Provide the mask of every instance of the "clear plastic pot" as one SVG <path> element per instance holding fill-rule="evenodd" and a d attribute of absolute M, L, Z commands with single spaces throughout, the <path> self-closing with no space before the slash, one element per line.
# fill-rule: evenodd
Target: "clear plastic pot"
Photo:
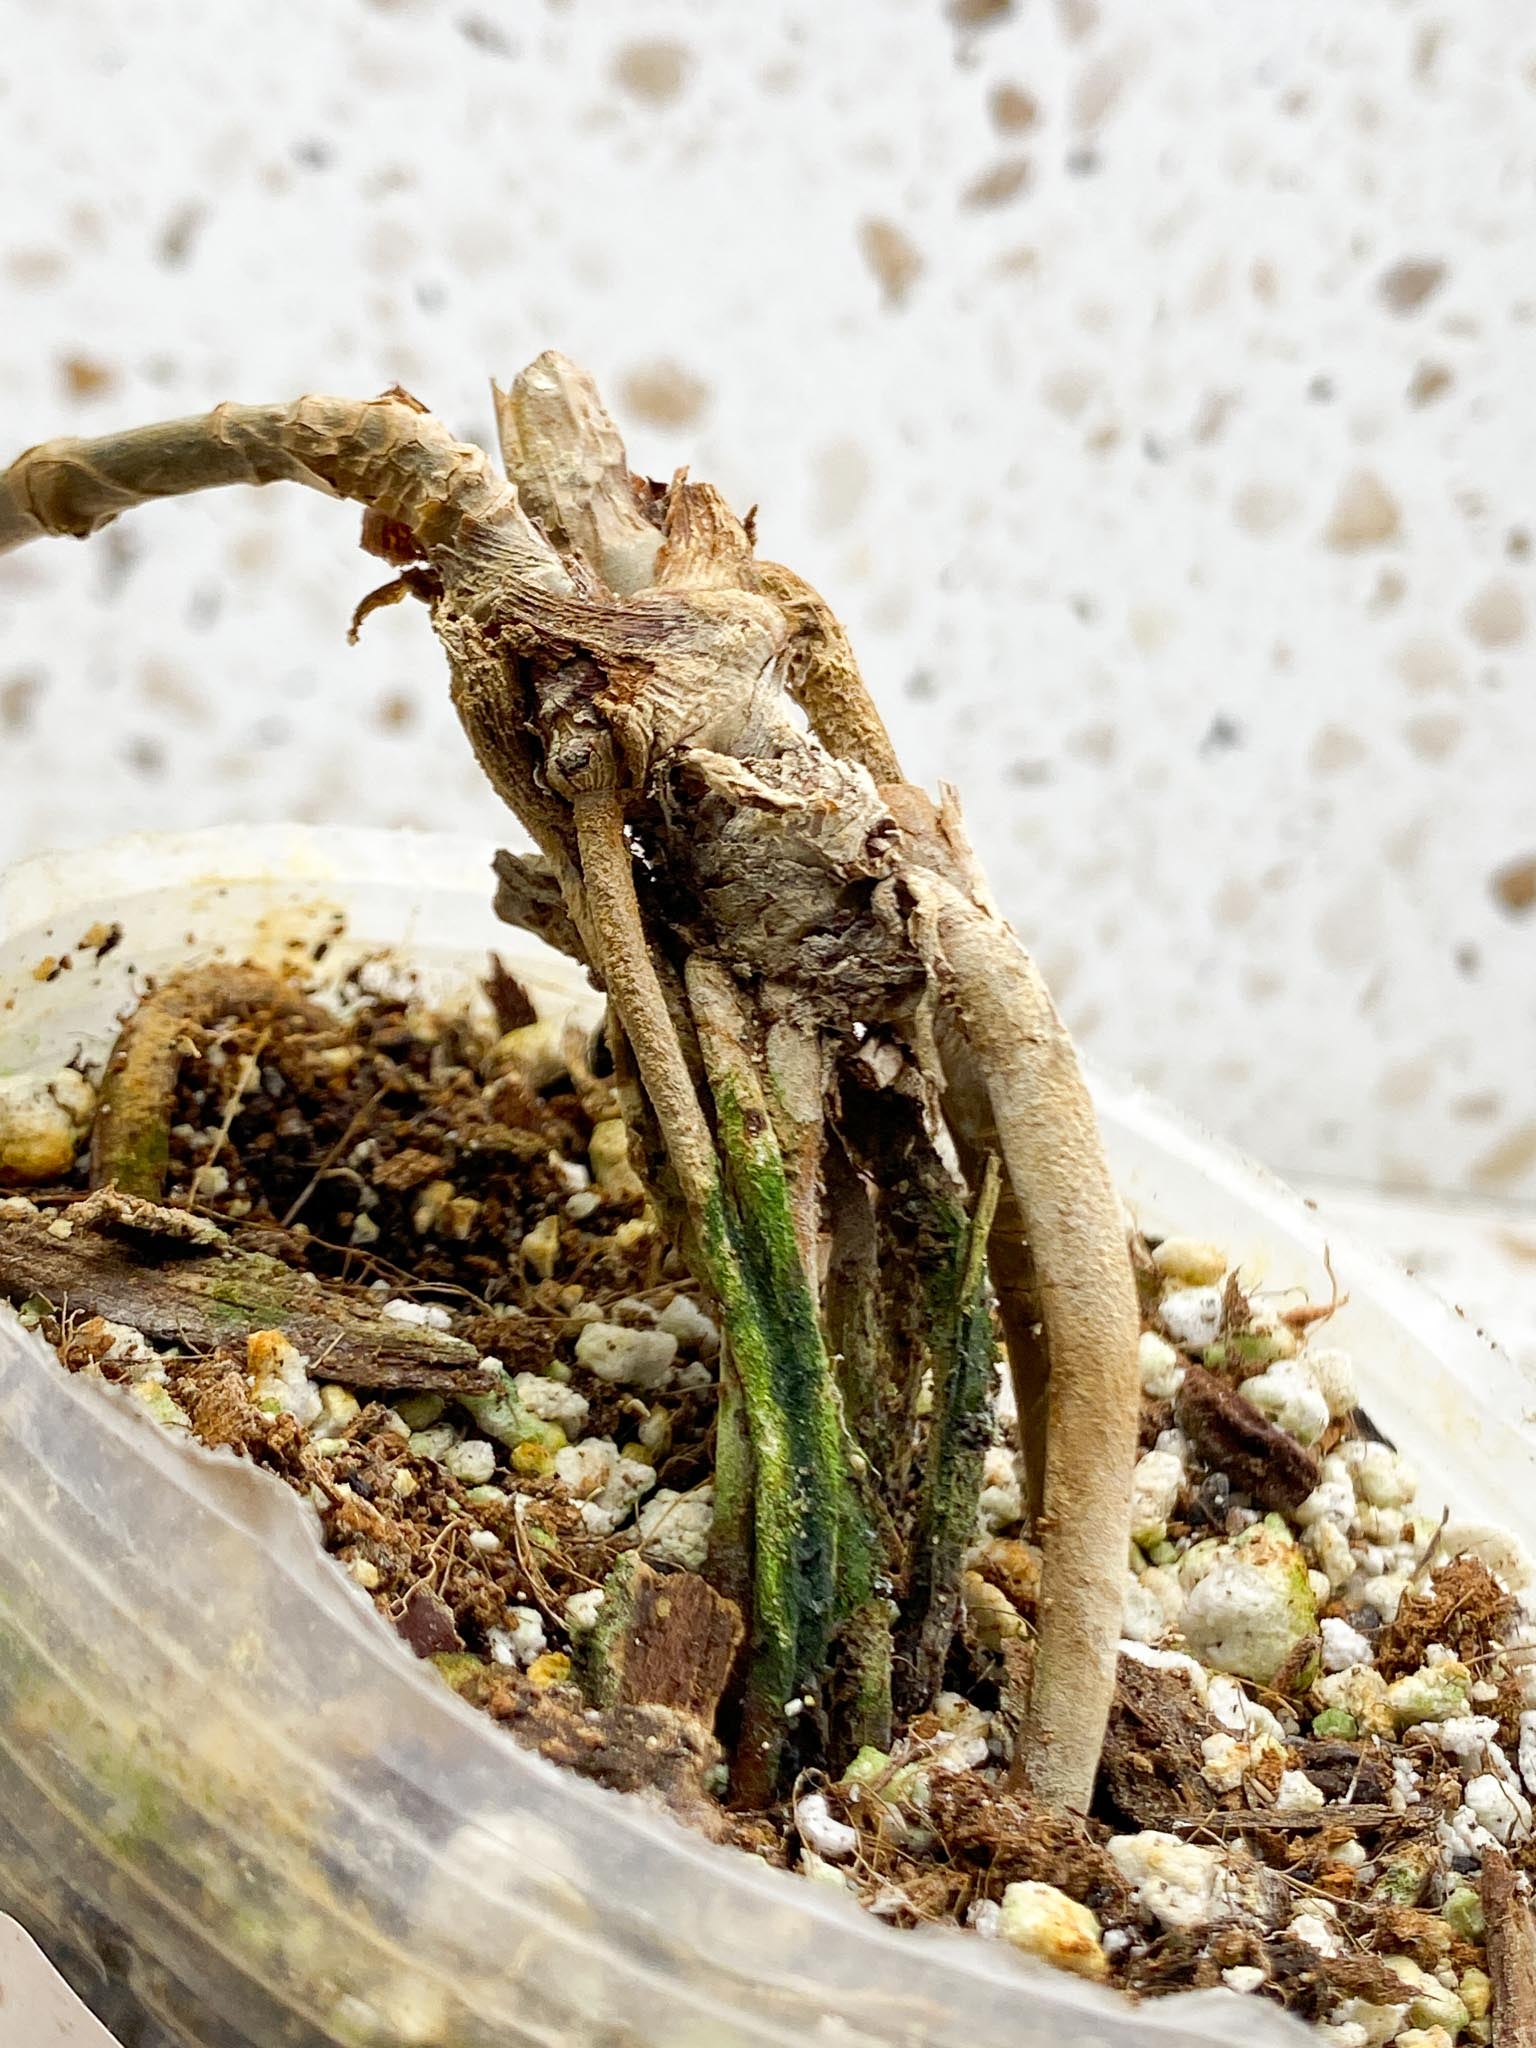
<path fill-rule="evenodd" d="M 319 1551 L 314 1516 L 284 1485 L 249 1465 L 174 1439 L 101 1384 L 71 1378 L 6 1312 L 0 1314 L 0 1903 L 31 1930 L 97 2012 L 135 2048 L 408 2048 L 804 2048 L 1156 2048 L 1303 2043 L 1308 2033 L 1269 2006 L 1222 1991 L 1138 2007 L 965 1934 L 894 1932 L 827 1891 L 695 1838 L 638 1802 L 602 1792 L 521 1751 L 414 1660 Z M 0 1072 L 105 1052 L 130 988 L 192 955 L 279 958 L 331 939 L 324 968 L 386 948 L 445 994 L 468 986 L 494 944 L 548 1009 L 593 1002 L 571 967 L 493 920 L 488 846 L 432 836 L 276 828 L 141 839 L 28 863 L 0 880 Z M 1332 1261 L 1347 1299 L 1330 1334 L 1354 1351 L 1365 1405 L 1424 1469 L 1426 1504 L 1529 1532 L 1536 1521 L 1536 1438 L 1521 1416 L 1532 1390 L 1463 1323 L 1380 1261 L 1336 1241 Z M 1098 1101 L 1124 1191 L 1144 1220 L 1221 1240 L 1270 1286 L 1328 1290 L 1318 1220 L 1279 1185 L 1131 1091 L 1100 1083 Z M 81 940 L 116 922 L 124 937 L 100 959 Z M 47 980 L 33 970 L 68 954 L 73 964 Z"/>

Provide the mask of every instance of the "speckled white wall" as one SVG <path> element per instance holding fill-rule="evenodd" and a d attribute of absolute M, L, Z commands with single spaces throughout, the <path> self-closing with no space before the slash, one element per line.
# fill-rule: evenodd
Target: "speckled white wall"
<path fill-rule="evenodd" d="M 1288 1171 L 1513 1195 L 1536 1193 L 1536 568 L 1536 330 L 1536 17 L 1516 0 L 1161 0 L 871 0 L 742 6 L 650 0 L 270 0 L 258 11 L 171 0 L 0 3 L 0 446 L 317 387 L 362 394 L 400 379 L 472 437 L 490 434 L 486 381 L 555 342 L 599 372 L 648 470 L 687 461 L 761 512 L 765 545 L 819 582 L 849 620 L 913 773 L 957 780 L 996 883 L 1090 1046 Z M 421 617 L 387 613 L 348 651 L 345 618 L 371 577 L 348 512 L 279 490 L 157 508 L 86 549 L 43 547 L 0 564 L 0 858 L 150 823 L 282 816 L 494 828 Z"/>

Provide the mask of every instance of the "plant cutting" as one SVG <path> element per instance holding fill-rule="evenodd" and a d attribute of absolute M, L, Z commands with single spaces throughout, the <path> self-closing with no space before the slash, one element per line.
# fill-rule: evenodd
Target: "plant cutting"
<path fill-rule="evenodd" d="M 860 1659 L 859 1708 L 842 1747 L 887 1726 L 893 1627 L 875 1580 L 907 1575 L 903 1555 L 882 1555 L 882 1471 L 848 1420 L 861 1415 L 891 1444 L 908 1440 L 925 1370 L 954 1443 L 935 1462 L 948 1486 L 976 1485 L 977 1459 L 957 1459 L 984 1385 L 965 1355 L 962 1286 L 985 1158 L 1000 1157 L 1011 1200 L 980 1223 L 1004 1276 L 1010 1361 L 1030 1443 L 1044 1558 L 1040 1630 L 1018 1773 L 1045 1800 L 1086 1808 L 1112 1696 L 1138 1399 L 1136 1302 L 1124 1229 L 1074 1051 L 1032 964 L 992 903 L 950 797 L 937 806 L 905 779 L 831 611 L 792 571 L 757 561 L 748 529 L 711 487 L 679 476 L 660 494 L 634 476 L 590 380 L 558 356 L 542 356 L 496 402 L 506 480 L 403 391 L 362 403 L 310 397 L 290 407 L 235 407 L 93 443 L 47 443 L 19 457 L 0 488 L 0 549 L 48 534 L 85 536 L 143 500 L 235 482 L 298 481 L 365 506 L 364 541 L 402 571 L 358 608 L 420 597 L 448 656 L 455 707 L 488 777 L 540 849 L 502 872 L 508 909 L 577 949 L 608 993 L 615 1061 L 635 1072 L 625 1118 L 723 1319 L 726 1351 L 713 1574 L 750 1612 L 750 1656 L 735 1769 L 743 1797 L 766 1796 L 785 1771 L 786 1705 L 825 1694 L 834 1646 Z M 901 1624 L 936 1695 L 961 1570 L 952 1502 L 929 1501 L 913 1534 L 925 1566 Z M 844 1345 L 819 1310 L 824 1160 L 837 1149 L 843 1213 L 826 1218 L 834 1259 L 873 1239 L 871 1345 Z M 926 1186 L 901 1234 L 871 1214 L 872 1160 L 841 1104 L 873 1089 L 897 1103 L 901 1171 Z M 902 1327 L 919 1236 L 932 1242 L 928 1316 Z M 945 1111 L 970 1170 L 941 1156 Z"/>
<path fill-rule="evenodd" d="M 400 572 L 357 609 L 424 600 L 449 659 L 455 705 L 482 764 L 539 849 L 498 858 L 500 914 L 578 960 L 608 997 L 604 1050 L 548 1042 L 507 976 L 491 980 L 499 1037 L 352 994 L 338 1013 L 296 976 L 200 967 L 162 983 L 128 1016 L 98 1091 L 71 1068 L 13 1087 L 0 1164 L 26 1190 L 0 1219 L 0 1281 L 11 1298 L 92 1313 L 52 1327 L 66 1363 L 133 1384 L 171 1426 L 243 1448 L 326 1502 L 327 1540 L 422 1654 L 544 1752 L 639 1790 L 634 1738 L 671 1744 L 673 1806 L 700 1819 L 710 1755 L 687 1731 L 720 1715 L 734 1813 L 780 1816 L 809 1875 L 852 1867 L 920 1919 L 924 1865 L 943 1862 L 947 1909 L 1062 1967 L 1152 1990 L 1227 1979 L 1347 2029 L 1350 2000 L 1439 2026 L 1456 2011 L 1375 1958 L 1451 1970 L 1465 2026 L 1478 2024 L 1474 1917 L 1407 1813 L 1389 1746 L 1489 1705 L 1460 1777 L 1455 1744 L 1435 1752 L 1483 1835 L 1518 1842 L 1518 1602 L 1493 1563 L 1414 1523 L 1412 1480 L 1359 1423 L 1347 1371 L 1311 1340 L 1329 1305 L 1270 1306 L 1241 1285 L 1222 1247 L 1128 1234 L 1073 1050 L 1029 960 L 991 901 L 954 803 L 907 784 L 833 614 L 791 571 L 757 560 L 751 530 L 705 484 L 640 482 L 586 378 L 546 355 L 497 400 L 507 482 L 401 392 L 360 405 L 316 398 L 28 451 L 0 483 L 0 544 L 89 531 L 144 499 L 236 481 L 296 480 L 364 504 L 364 543 Z M 661 1525 L 551 1588 L 509 1473 L 541 1486 L 592 1461 L 554 1418 L 571 1323 L 576 1370 L 635 1399 L 719 1350 L 717 1398 L 692 1449 L 713 1486 L 706 1547 L 670 1549 Z M 395 1253 L 394 1273 L 499 1305 L 496 1249 L 525 1276 L 601 1271 L 599 1286 L 517 1316 L 398 1315 L 356 1298 L 353 1263 Z M 1301 1836 L 1311 1881 L 1380 1861 L 1367 1966 L 1325 1949 L 1265 1873 Z M 529 1678 L 496 1694 L 464 1634 L 503 1550 L 542 1603 L 497 1645 Z M 646 1484 L 604 1458 L 600 1487 L 541 1525 L 553 1548 L 617 1534 Z M 989 1514 L 999 1331 L 1013 1391 L 1022 1484 Z M 420 1535 L 366 1533 L 357 1493 L 440 1503 Z M 948 1681 L 987 1664 L 994 1713 L 980 1735 Z M 556 1214 L 583 1159 L 618 1213 Z M 366 1544 L 407 1551 L 400 1583 L 381 1588 Z M 585 1751 L 562 1698 L 569 1679 L 602 1738 Z M 1518 1950 L 1522 1901 L 1509 1885 L 1490 1895 Z M 941 1773 L 921 1760 L 957 1740 L 982 1754 Z M 266 1096 L 315 1140 L 300 1164 Z M 472 1520 L 466 1555 L 441 1563 L 440 1534 Z M 1337 1826 L 1371 1853 L 1329 1860 Z M 656 1452 L 658 1399 L 631 1447 Z M 369 1396 L 406 1430 L 363 1422 Z M 558 1615 L 570 1652 L 541 1647 Z"/>

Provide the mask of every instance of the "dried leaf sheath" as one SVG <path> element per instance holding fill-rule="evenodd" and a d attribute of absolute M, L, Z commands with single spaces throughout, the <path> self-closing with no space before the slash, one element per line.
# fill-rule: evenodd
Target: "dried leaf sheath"
<path fill-rule="evenodd" d="M 953 1308 L 947 1332 L 946 1355 L 933 1387 L 933 1420 L 910 1549 L 910 1581 L 903 1620 L 901 1668 L 908 1674 L 905 1702 L 913 1712 L 931 1707 L 941 1688 L 957 1612 L 963 1557 L 973 1538 L 984 1451 L 988 1440 L 995 1353 L 991 1308 L 986 1289 L 987 1249 L 1002 1180 L 996 1159 L 988 1160 L 968 1228 L 956 1247 Z"/>

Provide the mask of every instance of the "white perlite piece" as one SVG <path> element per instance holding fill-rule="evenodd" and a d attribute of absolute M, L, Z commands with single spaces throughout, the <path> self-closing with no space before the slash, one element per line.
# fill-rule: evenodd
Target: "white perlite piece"
<path fill-rule="evenodd" d="M 1322 1790 L 1303 1771 L 1287 1770 L 1282 1773 L 1275 1797 L 1275 1808 L 1281 1811 L 1301 1811 L 1318 1809 L 1326 1804 L 1326 1797 Z"/>
<path fill-rule="evenodd" d="M 1295 1509 L 1293 1518 L 1298 1526 L 1308 1530 L 1325 1519 L 1335 1523 L 1344 1531 L 1350 1527 L 1357 1511 L 1357 1501 L 1354 1486 L 1348 1471 L 1338 1459 L 1330 1457 L 1324 1461 L 1320 1483 Z"/>
<path fill-rule="evenodd" d="M 558 1450 L 554 1464 L 555 1477 L 581 1500 L 580 1514 L 590 1534 L 601 1536 L 612 1535 L 630 1515 L 640 1498 L 656 1484 L 655 1470 L 638 1460 L 621 1457 L 611 1439 L 588 1438 Z"/>
<path fill-rule="evenodd" d="M 1164 1541 L 1167 1525 L 1184 1479 L 1184 1469 L 1178 1457 L 1164 1451 L 1153 1450 L 1141 1457 L 1134 1470 L 1131 1517 L 1132 1540 L 1146 1548 Z"/>
<path fill-rule="evenodd" d="M 983 1533 L 992 1534 L 1017 1524 L 1023 1515 L 1023 1503 L 1016 1461 L 1011 1450 L 1005 1446 L 993 1445 L 984 1454 L 982 1485 L 978 1505 L 979 1522 Z"/>
<path fill-rule="evenodd" d="M 1303 1554 L 1290 1540 L 1261 1525 L 1234 1544 L 1221 1546 L 1213 1565 L 1189 1594 L 1180 1626 L 1191 1652 L 1215 1669 L 1269 1684 L 1317 1628 L 1316 1607 Z"/>
<path fill-rule="evenodd" d="M 308 1378 L 308 1360 L 281 1332 L 270 1330 L 253 1332 L 247 1340 L 247 1364 L 254 1404 L 266 1414 L 287 1413 L 306 1429 L 324 1414 L 319 1388 Z"/>
<path fill-rule="evenodd" d="M 692 1571 L 699 1571 L 706 1561 L 713 1517 L 714 1487 L 707 1484 L 684 1494 L 670 1488 L 660 1488 L 638 1513 L 637 1524 L 641 1548 L 647 1556 Z"/>
<path fill-rule="evenodd" d="M 1459 1715 L 1427 1727 L 1427 1731 L 1437 1742 L 1443 1753 L 1454 1758 L 1465 1776 L 1476 1776 L 1481 1766 L 1489 1761 L 1497 1741 L 1498 1723 L 1489 1716 Z"/>
<path fill-rule="evenodd" d="M 1404 1507 L 1413 1500 L 1418 1484 L 1417 1474 L 1407 1461 L 1386 1445 L 1372 1441 L 1350 1441 L 1341 1446 L 1338 1454 L 1351 1474 L 1357 1495 L 1362 1503 L 1379 1508 Z"/>
<path fill-rule="evenodd" d="M 510 1628 L 491 1628 L 486 1634 L 494 1662 L 501 1665 L 526 1667 L 545 1650 L 546 1638 L 542 1617 L 536 1609 L 525 1606 L 515 1606 L 508 1610 L 514 1626 Z"/>
<path fill-rule="evenodd" d="M 1536 1710 L 1526 1709 L 1519 1717 L 1518 1761 L 1520 1774 L 1528 1793 L 1536 1796 Z"/>
<path fill-rule="evenodd" d="M 680 1345 L 696 1350 L 703 1357 L 711 1357 L 719 1349 L 719 1333 L 716 1325 L 691 1297 L 680 1294 L 674 1297 L 657 1318 L 657 1327 L 675 1337 Z"/>
<path fill-rule="evenodd" d="M 1382 1621 L 1389 1624 L 1396 1620 L 1401 1602 L 1408 1589 L 1409 1579 L 1404 1572 L 1384 1572 L 1364 1579 L 1360 1589 L 1362 1602 L 1375 1610 Z"/>
<path fill-rule="evenodd" d="M 1465 1788 L 1464 1803 L 1478 1824 L 1502 1846 L 1525 1839 L 1531 1832 L 1532 1808 L 1517 1785 L 1495 1772 L 1488 1772 L 1472 1778 Z"/>
<path fill-rule="evenodd" d="M 1340 1419 L 1350 1414 L 1358 1404 L 1357 1386 L 1352 1356 L 1339 1348 L 1326 1347 L 1305 1352 L 1304 1361 L 1328 1405 L 1330 1417 Z"/>
<path fill-rule="evenodd" d="M 386 1301 L 381 1311 L 385 1318 L 407 1324 L 443 1331 L 451 1328 L 451 1318 L 447 1310 L 434 1303 L 419 1303 L 399 1298 Z"/>
<path fill-rule="evenodd" d="M 1057 1968 L 1098 1982 L 1108 1976 L 1108 1960 L 1101 1945 L 1101 1928 L 1095 1913 L 1049 1884 L 1033 1881 L 1009 1883 L 1003 1894 L 995 1927 L 997 1937 Z"/>
<path fill-rule="evenodd" d="M 68 1067 L 49 1073 L 26 1073 L 0 1076 L 0 1184 L 39 1184 L 68 1173 L 96 1108 L 96 1091 L 84 1077 Z"/>
<path fill-rule="evenodd" d="M 1147 1831 L 1133 1835 L 1113 1837 L 1106 1843 L 1107 1852 L 1134 1893 L 1140 1909 L 1166 1931 L 1194 1931 L 1209 1925 L 1225 1905 L 1225 1880 L 1220 1858 L 1215 1852 L 1162 1831 Z"/>
<path fill-rule="evenodd" d="M 1328 1580 L 1331 1592 L 1337 1594 L 1354 1575 L 1355 1563 L 1348 1537 L 1338 1523 L 1330 1519 L 1316 1521 L 1304 1534 L 1304 1544 L 1308 1555 L 1314 1560 Z"/>
<path fill-rule="evenodd" d="M 1395 1811 L 1406 1812 L 1408 1808 L 1421 1802 L 1420 1778 L 1416 1765 L 1408 1756 L 1400 1754 L 1393 1758 L 1393 1789 L 1389 1802 Z"/>
<path fill-rule="evenodd" d="M 1170 1623 L 1167 1611 L 1162 1603 L 1135 1573 L 1128 1571 L 1120 1624 L 1123 1638 L 1147 1644 L 1157 1644 L 1169 1633 Z"/>
<path fill-rule="evenodd" d="M 1172 1399 L 1182 1387 L 1186 1369 L 1184 1361 L 1172 1345 L 1153 1331 L 1142 1333 L 1139 1344 L 1138 1359 L 1143 1392 L 1154 1399 L 1165 1400 Z"/>
<path fill-rule="evenodd" d="M 1338 1673 L 1357 1665 L 1368 1665 L 1374 1660 L 1371 1642 L 1345 1620 L 1335 1617 L 1324 1617 L 1320 1623 L 1323 1645 L 1323 1662 L 1326 1673 Z"/>
<path fill-rule="evenodd" d="M 1159 1304 L 1158 1317 L 1166 1334 L 1175 1343 L 1189 1350 L 1200 1350 L 1214 1342 L 1220 1333 L 1222 1318 L 1222 1292 L 1218 1287 L 1176 1289 L 1165 1294 Z"/>
<path fill-rule="evenodd" d="M 854 1855 L 858 1846 L 858 1831 L 831 1815 L 826 1796 L 821 1792 L 811 1792 L 797 1799 L 794 1808 L 795 1822 L 802 1841 L 813 1853 L 830 1862 L 841 1862 Z"/>
<path fill-rule="evenodd" d="M 678 1349 L 678 1341 L 669 1331 L 638 1329 L 600 1321 L 588 1324 L 577 1339 L 575 1354 L 578 1361 L 602 1380 L 614 1384 L 626 1384 L 649 1390 L 658 1387 L 667 1379 Z"/>
<path fill-rule="evenodd" d="M 1469 1674 L 1460 1664 L 1442 1664 L 1434 1666 L 1427 1665 L 1395 1681 L 1387 1688 L 1385 1704 L 1399 1730 L 1427 1723 L 1442 1722 L 1464 1713 L 1468 1702 Z"/>
<path fill-rule="evenodd" d="M 446 1470 L 456 1479 L 466 1486 L 485 1485 L 491 1480 L 495 1471 L 495 1450 L 491 1442 L 482 1438 L 469 1438 L 448 1448 L 442 1460 Z"/>
<path fill-rule="evenodd" d="M 1304 1362 L 1296 1360 L 1281 1360 L 1269 1365 L 1263 1373 L 1244 1381 L 1240 1393 L 1274 1423 L 1304 1445 L 1312 1444 L 1321 1436 L 1329 1421 L 1329 1405 Z"/>
<path fill-rule="evenodd" d="M 606 1483 L 618 1457 L 617 1447 L 611 1439 L 588 1437 L 559 1449 L 554 1460 L 554 1475 L 566 1489 L 579 1498 L 594 1498 Z"/>
<path fill-rule="evenodd" d="M 1294 1915 L 1289 1923 L 1287 1931 L 1293 1936 L 1326 1957 L 1336 1957 L 1340 1952 L 1342 1946 L 1336 1926 L 1319 1911 L 1305 1910 Z M 1320 1798 L 1318 1804 L 1324 1803 Z"/>
<path fill-rule="evenodd" d="M 524 1408 L 539 1420 L 555 1424 L 572 1440 L 576 1439 L 587 1420 L 589 1404 L 585 1396 L 564 1382 L 527 1371 L 516 1374 L 512 1385 Z"/>
<path fill-rule="evenodd" d="M 1202 1776 L 1214 1791 L 1223 1793 L 1239 1789 L 1247 1778 L 1261 1766 L 1268 1757 L 1284 1757 L 1289 1753 L 1286 1745 L 1266 1733 L 1257 1734 L 1250 1740 L 1242 1740 L 1228 1732 L 1220 1732 L 1202 1739 Z"/>
<path fill-rule="evenodd" d="M 1335 2026 L 1354 2026 L 1360 2029 L 1360 2035 L 1367 2048 L 1382 2048 L 1395 2037 L 1407 2015 L 1407 2001 L 1378 2004 L 1356 1997 L 1345 2001 L 1333 2012 L 1332 2021 Z"/>
<path fill-rule="evenodd" d="M 1284 1730 L 1275 1714 L 1261 1703 L 1249 1697 L 1234 1678 L 1213 1673 L 1206 1676 L 1204 1697 L 1212 1718 L 1219 1726 L 1248 1739 L 1264 1734 L 1283 1744 L 1286 1739 Z"/>
<path fill-rule="evenodd" d="M 605 1597 L 604 1588 L 594 1587 L 570 1596 L 564 1606 L 564 1616 L 568 1630 L 574 1635 L 591 1629 L 596 1626 Z"/>

